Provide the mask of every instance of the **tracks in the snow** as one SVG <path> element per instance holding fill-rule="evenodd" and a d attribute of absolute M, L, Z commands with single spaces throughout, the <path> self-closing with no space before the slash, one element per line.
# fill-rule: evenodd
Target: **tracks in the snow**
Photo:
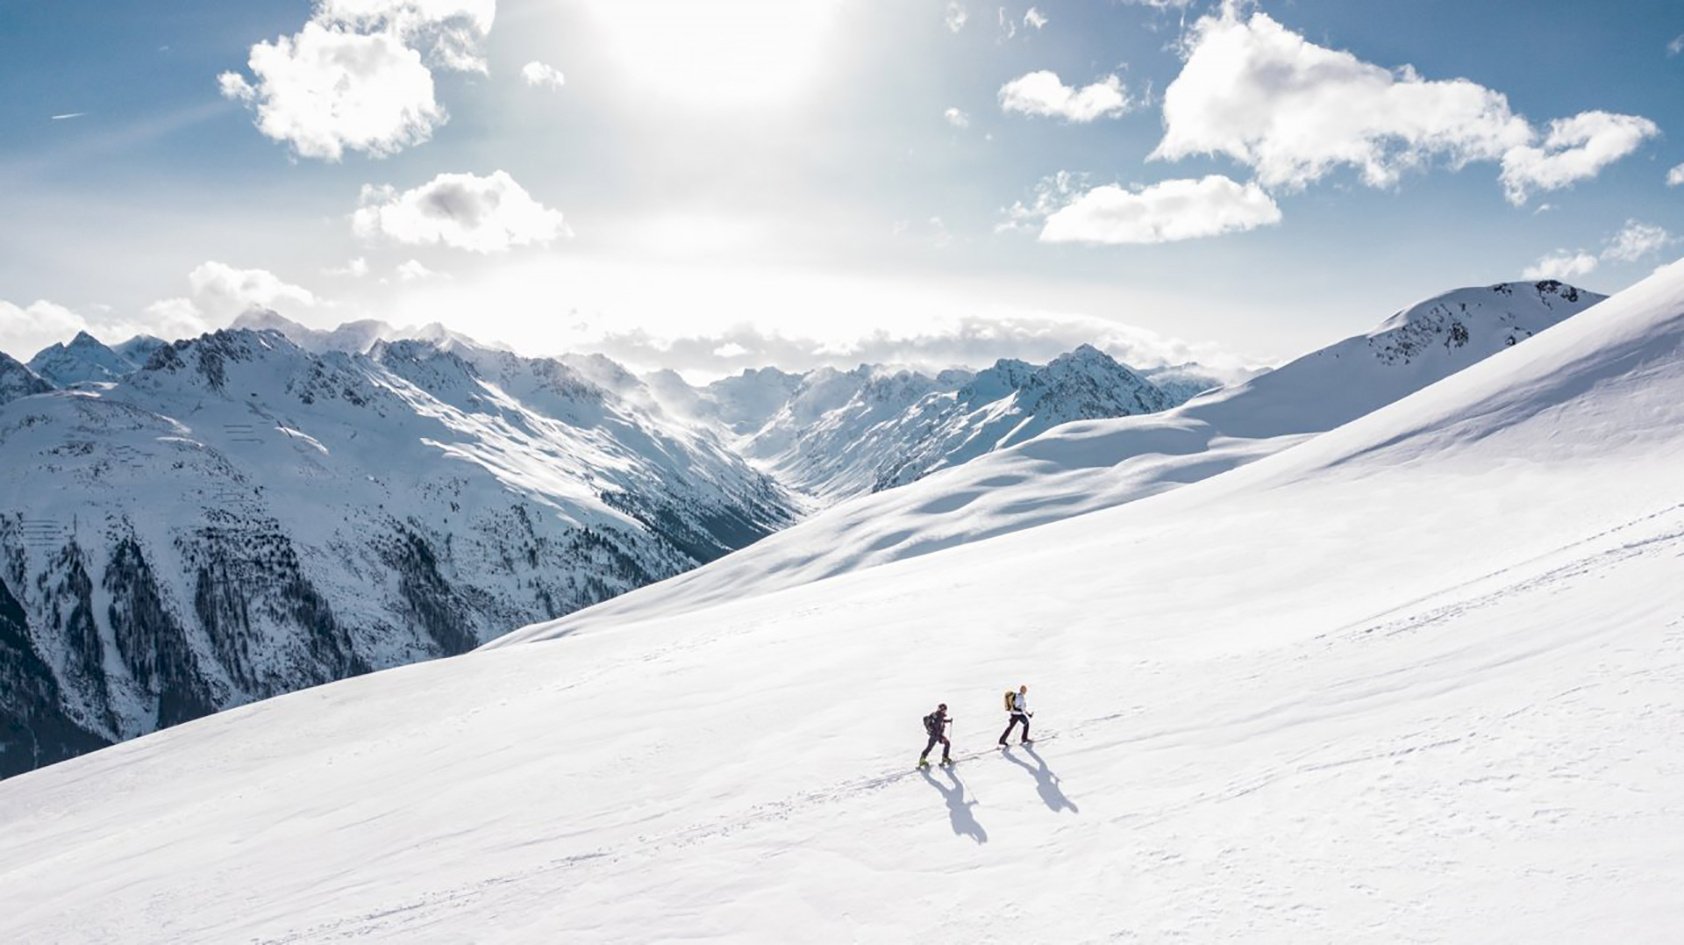
<path fill-rule="evenodd" d="M 888 788 L 917 777 L 920 770 L 911 766 L 804 791 L 720 816 L 713 821 L 635 837 L 625 843 L 561 857 L 540 864 L 487 877 L 467 885 L 439 891 L 360 915 L 316 925 L 260 941 L 266 945 L 354 938 L 385 930 L 376 927 L 426 920 L 437 910 L 458 907 L 502 887 L 545 874 L 565 872 L 576 867 L 658 857 L 662 854 L 789 819 L 802 811 Z M 1000 754 L 998 746 L 953 756 L 960 766 Z M 1037 746 L 1057 740 L 1061 732 L 1052 729 L 1032 742 Z M 1121 717 L 1115 715 L 1089 721 L 1102 722 Z"/>

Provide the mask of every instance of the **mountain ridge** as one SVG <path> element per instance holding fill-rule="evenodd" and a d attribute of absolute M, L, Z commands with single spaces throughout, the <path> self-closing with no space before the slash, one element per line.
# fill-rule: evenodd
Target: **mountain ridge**
<path fill-rule="evenodd" d="M 767 593 L 752 588 L 685 613 L 636 613 L 535 646 L 508 646 L 298 693 L 0 783 L 0 873 L 14 879 L 19 908 L 0 913 L 0 932 L 19 939 L 293 940 L 498 935 L 586 940 L 726 937 L 785 942 L 813 937 L 1082 940 L 1189 934 L 1210 941 L 1267 942 L 1458 939 L 1476 927 L 1535 942 L 1574 928 L 1634 941 L 1679 924 L 1684 810 L 1678 798 L 1681 591 L 1674 577 L 1684 534 L 1677 469 L 1684 452 L 1684 269 L 1641 285 L 1349 422 L 1189 487 L 936 553 Z M 921 718 L 938 701 L 952 706 L 955 769 L 915 770 Z M 1000 689 L 1022 682 L 1032 691 L 1036 744 L 997 749 Z M 1589 849 L 1603 869 L 1563 869 L 1563 853 Z M 1457 864 L 1475 883 L 1422 870 L 1422 864 Z"/>

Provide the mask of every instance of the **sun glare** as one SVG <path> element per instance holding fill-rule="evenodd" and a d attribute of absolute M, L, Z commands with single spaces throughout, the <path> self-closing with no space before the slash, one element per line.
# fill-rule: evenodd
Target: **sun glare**
<path fill-rule="evenodd" d="M 642 88 L 700 105 L 724 107 L 770 104 L 795 98 L 815 73 L 838 0 L 604 0 L 594 6 L 613 55 Z"/>

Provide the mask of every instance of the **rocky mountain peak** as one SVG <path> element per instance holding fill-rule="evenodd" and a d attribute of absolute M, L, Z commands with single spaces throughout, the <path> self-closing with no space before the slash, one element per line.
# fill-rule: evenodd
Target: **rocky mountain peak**
<path fill-rule="evenodd" d="M 0 352 L 0 406 L 19 398 L 47 392 L 54 389 L 53 385 L 33 372 L 29 367 L 6 354 Z"/>
<path fill-rule="evenodd" d="M 90 381 L 107 381 L 126 375 L 137 366 L 87 332 L 79 331 L 70 342 L 54 344 L 37 353 L 28 365 L 39 376 L 61 386 Z"/>

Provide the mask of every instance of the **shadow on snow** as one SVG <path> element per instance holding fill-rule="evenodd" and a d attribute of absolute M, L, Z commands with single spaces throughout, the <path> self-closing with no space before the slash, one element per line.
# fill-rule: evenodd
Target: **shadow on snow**
<path fill-rule="evenodd" d="M 1032 747 L 1019 746 L 1036 763 L 1032 765 L 1020 759 L 1009 749 L 1002 751 L 1002 755 L 1010 762 L 1028 772 L 1035 778 L 1037 790 L 1042 800 L 1050 810 L 1056 813 L 1067 809 L 1073 813 L 1079 813 L 1079 808 L 1064 792 L 1061 786 L 1061 780 L 1048 767 L 1045 761 Z"/>
<path fill-rule="evenodd" d="M 919 770 L 924 780 L 942 794 L 947 806 L 952 828 L 955 835 L 968 837 L 978 844 L 986 843 L 988 838 L 986 831 L 970 811 L 979 802 L 966 799 L 964 785 L 951 767 L 943 767 L 942 771 L 952 783 L 951 788 L 941 782 L 926 768 Z"/>

